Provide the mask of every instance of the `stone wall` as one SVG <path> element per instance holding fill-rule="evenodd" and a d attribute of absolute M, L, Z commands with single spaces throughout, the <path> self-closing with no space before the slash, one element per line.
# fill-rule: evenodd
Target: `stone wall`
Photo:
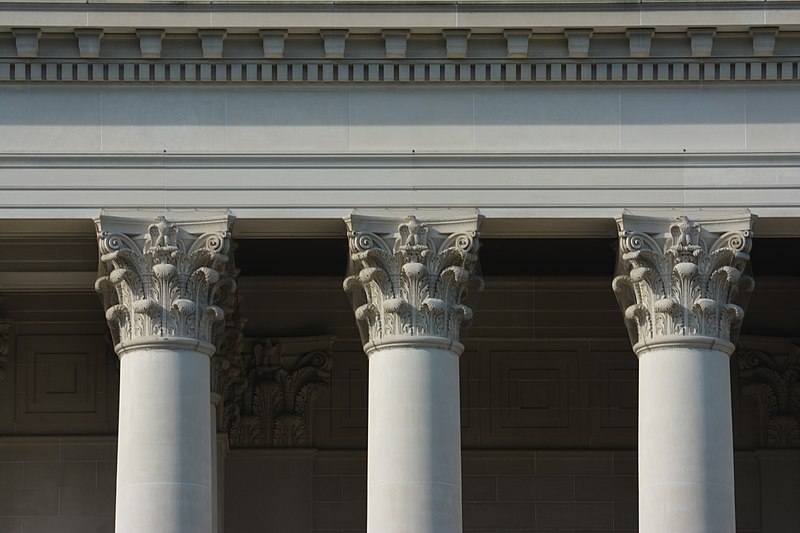
<path fill-rule="evenodd" d="M 0 437 L 0 531 L 7 533 L 107 533 L 114 531 L 115 480 L 116 470 L 116 437 Z"/>
<path fill-rule="evenodd" d="M 519 450 L 515 451 L 465 451 L 463 458 L 463 508 L 465 533 L 509 533 L 562 531 L 637 532 L 637 459 L 635 451 L 548 451 Z M 356 533 L 366 530 L 366 453 L 359 451 L 320 451 L 312 455 L 305 451 L 265 453 L 255 463 L 249 450 L 233 450 L 228 459 L 227 533 L 249 533 L 268 523 L 279 524 L 275 532 Z M 761 527 L 761 499 L 778 497 L 780 488 L 774 485 L 765 489 L 774 496 L 761 495 L 758 458 L 755 452 L 740 452 L 736 455 L 737 511 L 737 531 L 741 533 L 778 532 L 789 525 L 785 522 L 771 529 Z M 270 488 L 303 494 L 306 498 L 266 498 Z M 299 479 L 295 474 L 313 472 L 312 478 Z M 261 489 L 247 488 L 255 482 Z M 232 465 L 248 465 L 239 469 Z"/>

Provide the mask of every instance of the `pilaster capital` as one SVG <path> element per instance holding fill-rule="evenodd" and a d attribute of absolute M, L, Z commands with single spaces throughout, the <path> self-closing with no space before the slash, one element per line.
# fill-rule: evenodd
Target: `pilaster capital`
<path fill-rule="evenodd" d="M 101 216 L 95 220 L 100 256 L 99 276 L 95 286 L 102 298 L 118 355 L 130 346 L 170 344 L 188 346 L 212 354 L 217 337 L 222 328 L 225 312 L 221 306 L 235 289 L 235 282 L 229 270 L 231 241 L 229 228 L 233 217 L 205 221 L 174 223 L 160 217 L 149 223 L 138 220 L 117 217 Z"/>
<path fill-rule="evenodd" d="M 218 325 L 214 341 L 216 350 L 211 362 L 211 385 L 212 399 L 217 407 L 216 413 L 218 429 L 229 433 L 232 422 L 239 414 L 235 396 L 241 379 L 241 368 L 244 343 L 243 330 L 246 320 L 239 312 L 239 301 L 236 287 L 239 271 L 234 264 L 234 252 L 237 244 L 232 241 L 226 270 L 231 281 L 221 286 L 215 303 L 224 310 L 224 320 Z"/>
<path fill-rule="evenodd" d="M 225 407 L 224 429 L 229 432 L 232 446 L 239 448 L 300 448 L 313 446 L 313 418 L 315 399 L 329 387 L 333 360 L 333 345 L 335 338 L 330 336 L 259 340 L 253 347 L 252 352 L 245 354 L 233 363 L 238 376 L 232 383 L 233 400 Z"/>
<path fill-rule="evenodd" d="M 674 346 L 684 338 L 687 346 L 700 346 L 732 352 L 736 328 L 745 315 L 740 299 L 741 293 L 752 290 L 754 280 L 746 273 L 752 241 L 752 224 L 755 217 L 749 213 L 726 214 L 721 218 L 712 218 L 706 213 L 699 213 L 697 217 L 681 216 L 674 218 L 641 216 L 625 213 L 617 219 L 619 241 L 618 275 L 613 282 L 613 287 L 624 313 L 636 353 L 661 346 Z"/>
<path fill-rule="evenodd" d="M 4 380 L 7 373 L 6 367 L 8 360 L 8 353 L 10 342 L 10 335 L 11 323 L 3 321 L 0 324 L 0 382 Z"/>
<path fill-rule="evenodd" d="M 366 354 L 383 345 L 418 343 L 425 346 L 437 345 L 459 353 L 463 350 L 459 338 L 461 323 L 472 318 L 472 310 L 461 302 L 470 290 L 481 290 L 483 282 L 478 273 L 479 226 L 483 218 L 477 215 L 457 220 L 431 220 L 424 224 L 411 215 L 402 220 L 352 215 L 347 220 L 351 274 L 344 282 L 345 291 L 353 294 L 356 318 L 362 326 Z"/>
<path fill-rule="evenodd" d="M 800 348 L 794 340 L 751 337 L 740 341 L 737 347 L 737 358 L 741 391 L 755 399 L 759 408 L 760 428 L 760 446 L 768 448 L 800 448 Z"/>

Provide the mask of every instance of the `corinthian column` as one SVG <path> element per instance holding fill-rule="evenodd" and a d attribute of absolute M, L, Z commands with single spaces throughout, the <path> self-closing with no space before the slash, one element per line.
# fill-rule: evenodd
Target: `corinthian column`
<path fill-rule="evenodd" d="M 210 388 L 210 358 L 215 352 L 214 341 L 223 321 L 224 312 L 217 304 L 220 294 L 233 289 L 233 281 L 226 273 L 230 240 L 228 219 L 198 223 L 173 224 L 161 218 L 150 224 L 110 217 L 100 217 L 96 222 L 100 254 L 100 276 L 95 286 L 103 298 L 120 365 L 120 402 L 115 533 L 210 533 L 212 529 L 212 480 Z"/>
<path fill-rule="evenodd" d="M 460 324 L 471 317 L 472 311 L 462 301 L 469 287 L 480 288 L 481 279 L 476 275 L 479 216 L 464 220 L 419 222 L 413 216 L 400 221 L 354 216 L 347 219 L 352 275 L 345 280 L 344 288 L 353 294 L 355 313 L 362 329 L 365 351 L 369 359 L 368 484 L 367 529 L 369 533 L 461 533 L 462 514 L 459 382 L 459 357 L 464 347 L 459 341 Z"/>
<path fill-rule="evenodd" d="M 614 279 L 614 289 L 623 308 L 639 364 L 639 530 L 648 533 L 729 533 L 735 530 L 733 452 L 729 358 L 734 349 L 734 335 L 745 311 L 737 302 L 742 293 L 752 289 L 752 279 L 744 274 L 749 260 L 752 217 L 748 214 L 724 220 L 695 221 L 686 217 L 670 220 L 624 215 L 618 219 L 621 275 Z"/>

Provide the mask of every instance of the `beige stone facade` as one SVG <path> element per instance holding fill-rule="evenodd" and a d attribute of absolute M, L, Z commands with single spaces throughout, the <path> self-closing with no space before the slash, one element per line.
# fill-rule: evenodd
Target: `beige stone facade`
<path fill-rule="evenodd" d="M 502 1 L 96 2 L 0 0 L 0 483 L 0 532 L 307 533 L 737 532 L 783 533 L 800 528 L 795 509 L 800 487 L 800 372 L 795 249 L 800 235 L 800 96 L 800 9 L 786 2 L 578 2 Z"/>

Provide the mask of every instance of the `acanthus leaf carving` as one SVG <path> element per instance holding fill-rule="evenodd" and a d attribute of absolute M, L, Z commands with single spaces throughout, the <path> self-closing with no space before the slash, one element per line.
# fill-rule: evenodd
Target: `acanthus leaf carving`
<path fill-rule="evenodd" d="M 96 286 L 97 291 L 101 294 L 114 341 L 117 345 L 148 338 L 189 338 L 213 344 L 225 311 L 217 304 L 224 293 L 235 291 L 235 281 L 227 269 L 230 250 L 229 219 L 215 224 L 216 230 L 198 234 L 192 233 L 160 216 L 148 226 L 145 234 L 136 233 L 130 223 L 121 224 L 112 217 L 100 217 L 96 222 L 100 255 L 100 271 Z M 125 227 L 119 231 L 115 226 Z"/>
<path fill-rule="evenodd" d="M 236 243 L 231 243 L 227 268 L 228 277 L 234 282 L 220 286 L 217 296 L 217 304 L 224 310 L 224 320 L 217 323 L 217 330 L 215 336 L 216 351 L 211 361 L 211 392 L 219 395 L 217 414 L 217 430 L 228 434 L 241 418 L 241 411 L 238 399 L 246 385 L 242 361 L 244 345 L 243 328 L 246 322 L 239 312 L 239 298 L 236 288 L 239 272 L 234 263 Z"/>
<path fill-rule="evenodd" d="M 744 309 L 737 303 L 741 293 L 753 290 L 753 279 L 745 273 L 749 262 L 752 236 L 749 224 L 718 234 L 706 230 L 698 223 L 685 216 L 681 216 L 671 223 L 667 234 L 651 231 L 638 231 L 630 229 L 624 216 L 618 220 L 620 263 L 623 273 L 614 279 L 613 288 L 624 311 L 625 320 L 629 324 L 634 344 L 642 345 L 667 336 L 708 337 L 731 343 L 736 329 L 744 316 Z"/>
<path fill-rule="evenodd" d="M 7 374 L 8 353 L 10 344 L 10 322 L 0 322 L 0 381 L 4 380 Z"/>
<path fill-rule="evenodd" d="M 449 342 L 458 343 L 462 323 L 471 319 L 473 310 L 462 302 L 470 291 L 480 291 L 484 283 L 478 272 L 479 227 L 480 218 L 476 216 L 468 220 L 446 223 L 448 229 L 439 232 L 436 224 L 422 223 L 413 215 L 393 227 L 372 231 L 373 219 L 352 216 L 348 221 L 351 274 L 344 280 L 344 290 L 353 294 L 356 319 L 365 326 L 365 340 L 376 346 L 387 338 L 406 337 L 437 337 Z"/>
<path fill-rule="evenodd" d="M 313 445 L 313 408 L 318 397 L 328 387 L 333 360 L 332 353 L 334 336 L 266 340 L 255 345 L 251 354 L 244 354 L 240 360 L 240 379 L 236 379 L 236 403 L 239 415 L 234 421 L 230 429 L 231 446 L 241 448 L 288 448 L 309 447 Z"/>
<path fill-rule="evenodd" d="M 740 347 L 738 351 L 738 362 L 743 393 L 754 397 L 759 405 L 761 421 L 761 445 L 768 448 L 800 448 L 800 347 L 791 345 L 787 353 L 775 354 L 747 347 Z"/>

